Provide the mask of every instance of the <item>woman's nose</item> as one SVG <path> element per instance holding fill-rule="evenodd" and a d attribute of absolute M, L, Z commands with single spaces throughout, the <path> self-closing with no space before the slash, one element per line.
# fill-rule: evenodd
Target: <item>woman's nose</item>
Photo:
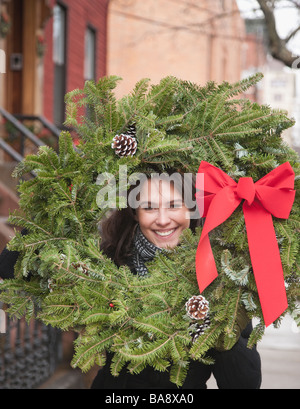
<path fill-rule="evenodd" d="M 162 226 L 168 225 L 170 221 L 169 212 L 167 208 L 159 208 L 158 211 L 157 215 L 156 224 Z"/>

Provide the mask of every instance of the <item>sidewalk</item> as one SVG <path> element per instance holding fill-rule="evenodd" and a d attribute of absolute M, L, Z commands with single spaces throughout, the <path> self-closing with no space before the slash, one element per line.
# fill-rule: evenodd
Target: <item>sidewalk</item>
<path fill-rule="evenodd" d="M 69 365 L 62 364 L 55 372 L 47 381 L 36 389 L 87 389 L 85 384 L 84 377 L 80 370 L 76 370 L 72 369 Z"/>
<path fill-rule="evenodd" d="M 268 327 L 262 340 L 258 345 L 258 350 L 261 356 L 262 372 L 262 382 L 261 389 L 300 389 L 300 330 L 289 316 L 288 316 L 283 319 L 280 329 L 276 329 L 272 326 Z M 215 380 L 212 376 L 208 383 L 208 389 L 217 389 Z"/>
<path fill-rule="evenodd" d="M 268 328 L 264 337 L 258 348 L 261 355 L 263 379 L 262 384 L 262 389 L 300 389 L 300 329 L 288 315 L 284 319 L 279 329 L 275 329 L 271 327 Z"/>

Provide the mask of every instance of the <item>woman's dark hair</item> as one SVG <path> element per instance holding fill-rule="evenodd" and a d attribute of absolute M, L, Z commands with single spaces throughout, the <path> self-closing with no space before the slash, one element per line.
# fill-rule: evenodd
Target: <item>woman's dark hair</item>
<path fill-rule="evenodd" d="M 101 233 L 101 250 L 119 266 L 122 265 L 127 264 L 132 254 L 132 243 L 136 227 L 138 223 L 135 217 L 136 213 L 134 209 L 128 205 L 127 207 L 119 210 L 113 210 L 109 216 L 102 222 L 100 227 Z M 176 188 L 176 181 L 180 182 L 181 192 L 184 199 L 189 201 L 194 200 L 196 191 L 195 184 L 196 179 L 193 174 L 191 180 L 192 183 L 183 183 L 183 174 L 167 171 L 167 175 L 176 175 L 174 184 Z M 191 218 L 189 227 L 194 233 L 196 228 L 201 223 L 200 218 Z M 130 192 L 138 185 L 134 183 L 129 189 L 127 193 L 127 205 Z M 190 211 L 195 211 L 195 207 L 187 206 Z M 151 175 L 146 178 L 150 179 Z"/>

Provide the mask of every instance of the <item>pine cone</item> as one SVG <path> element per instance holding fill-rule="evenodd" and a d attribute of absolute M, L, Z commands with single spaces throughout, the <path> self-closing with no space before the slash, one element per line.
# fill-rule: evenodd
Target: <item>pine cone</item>
<path fill-rule="evenodd" d="M 205 331 L 205 330 L 209 328 L 211 323 L 209 317 L 208 317 L 204 319 L 203 323 L 199 324 L 200 323 L 193 324 L 190 326 L 191 330 L 189 333 L 189 334 L 192 338 L 192 342 L 195 342 L 199 336 L 201 336 Z"/>
<path fill-rule="evenodd" d="M 122 135 L 117 135 L 113 138 L 113 142 L 111 146 L 115 151 L 116 154 L 120 156 L 133 156 L 136 152 L 137 146 L 137 142 L 135 138 L 135 137 L 125 134 L 120 134 Z"/>
<path fill-rule="evenodd" d="M 209 303 L 203 296 L 199 295 L 198 296 L 194 296 L 189 299 L 185 305 L 187 312 L 188 316 L 192 319 L 200 320 L 205 318 L 208 316 L 209 308 Z"/>
<path fill-rule="evenodd" d="M 127 135 L 131 137 L 135 137 L 136 135 L 136 126 L 134 122 L 133 124 L 128 127 L 126 134 Z"/>

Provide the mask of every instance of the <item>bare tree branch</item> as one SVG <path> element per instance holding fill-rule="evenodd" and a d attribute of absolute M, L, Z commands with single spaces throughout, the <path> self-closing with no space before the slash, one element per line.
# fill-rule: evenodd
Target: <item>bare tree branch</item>
<path fill-rule="evenodd" d="M 298 0 L 290 0 L 290 1 L 294 6 L 295 7 L 300 9 L 300 1 Z"/>
<path fill-rule="evenodd" d="M 297 58 L 286 46 L 287 40 L 281 39 L 277 31 L 276 26 L 276 22 L 274 14 L 274 1 L 271 2 L 267 0 L 257 0 L 264 15 L 268 34 L 269 38 L 269 49 L 272 56 L 276 59 L 282 61 L 285 65 L 289 67 L 293 67 L 293 64 Z M 294 36 L 296 32 L 290 34 L 288 40 Z M 297 27 L 297 32 L 299 29 Z"/>
<path fill-rule="evenodd" d="M 300 32 L 300 26 L 299 26 L 291 32 L 284 40 L 285 43 L 287 43 L 296 35 L 299 30 Z"/>

